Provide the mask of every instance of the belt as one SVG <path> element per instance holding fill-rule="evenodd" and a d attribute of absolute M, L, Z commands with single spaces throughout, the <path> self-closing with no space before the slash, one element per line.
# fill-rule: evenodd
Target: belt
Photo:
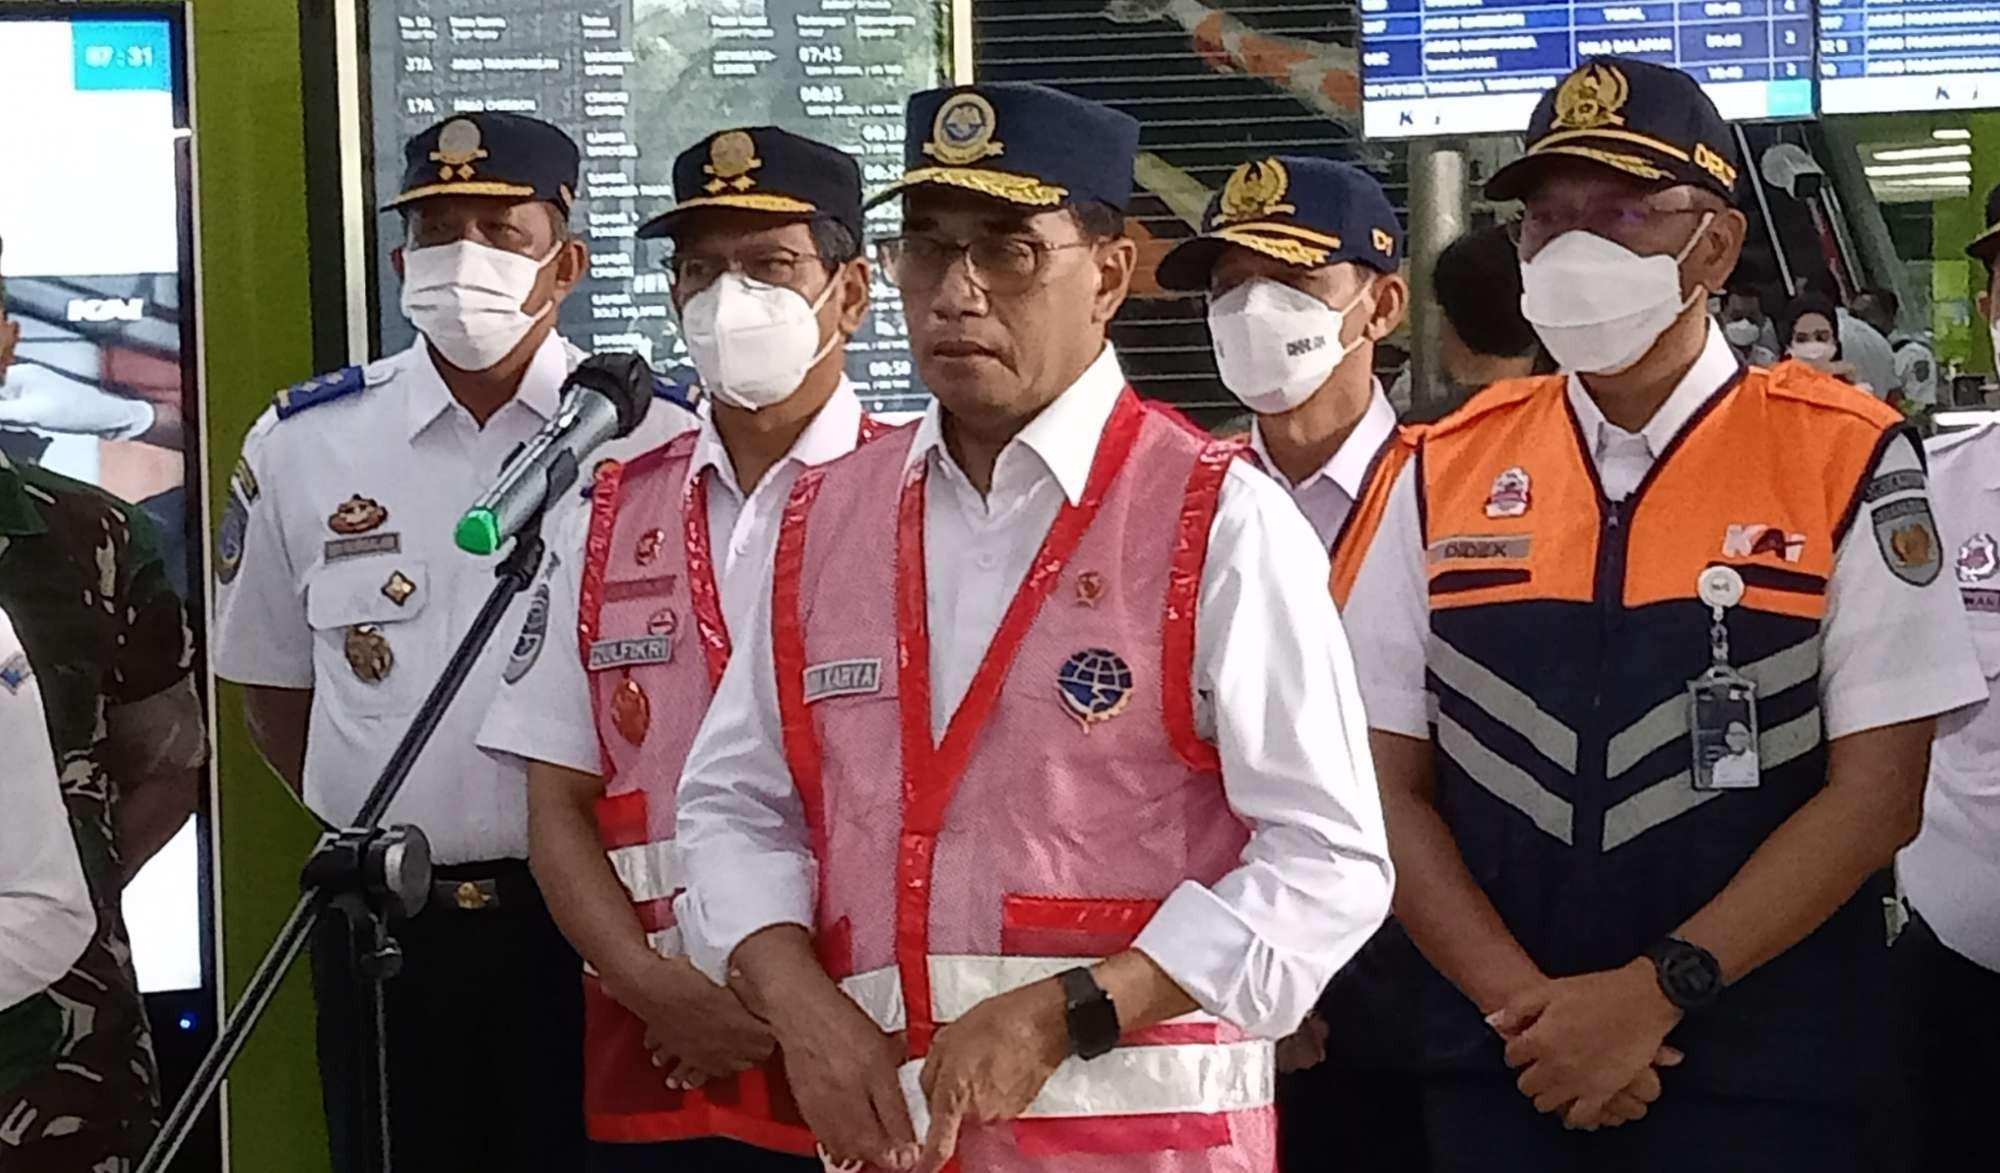
<path fill-rule="evenodd" d="M 470 912 L 494 911 L 504 906 L 526 905 L 540 898 L 526 863 L 516 860 L 502 860 L 489 863 L 443 866 L 434 869 L 430 908 L 449 911 Z"/>

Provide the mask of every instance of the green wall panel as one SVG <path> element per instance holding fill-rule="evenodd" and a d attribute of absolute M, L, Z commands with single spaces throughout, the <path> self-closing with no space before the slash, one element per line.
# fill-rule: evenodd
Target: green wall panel
<path fill-rule="evenodd" d="M 205 448 L 212 517 L 220 517 L 226 483 L 242 438 L 277 389 L 313 373 L 298 12 L 292 0 L 194 0 L 192 41 L 206 401 Z M 261 762 L 244 727 L 239 689 L 223 685 L 217 708 L 221 941 L 226 993 L 233 1002 L 296 900 L 298 867 L 315 834 L 313 824 Z M 299 964 L 233 1068 L 229 1086 L 229 1137 L 232 1168 L 253 1173 L 318 1173 L 327 1167 L 306 967 Z"/>

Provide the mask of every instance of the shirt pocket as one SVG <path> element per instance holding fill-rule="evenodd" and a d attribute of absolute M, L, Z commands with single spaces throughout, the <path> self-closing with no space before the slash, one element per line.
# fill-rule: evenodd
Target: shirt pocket
<path fill-rule="evenodd" d="M 436 624 L 443 612 L 429 613 L 432 584 L 422 561 L 369 560 L 360 563 L 322 567 L 307 581 L 307 623 L 314 632 L 314 687 L 327 692 L 331 707 L 358 716 L 412 715 L 437 675 Z"/>

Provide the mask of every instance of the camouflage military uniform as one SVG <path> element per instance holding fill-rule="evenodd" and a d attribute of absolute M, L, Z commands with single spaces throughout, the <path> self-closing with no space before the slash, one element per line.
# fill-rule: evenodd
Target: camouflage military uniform
<path fill-rule="evenodd" d="M 136 1166 L 160 1124 L 157 1070 L 120 907 L 121 863 L 113 827 L 119 791 L 105 764 L 106 708 L 144 700 L 179 682 L 190 670 L 193 649 L 181 602 L 167 582 L 154 529 L 143 513 L 92 487 L 0 456 L 0 607 L 10 615 L 41 685 L 64 797 L 97 914 L 97 935 L 74 967 L 49 990 L 62 1015 L 63 1039 L 56 1061 L 0 1095 L 0 1169 L 10 1173 L 123 1173 Z"/>

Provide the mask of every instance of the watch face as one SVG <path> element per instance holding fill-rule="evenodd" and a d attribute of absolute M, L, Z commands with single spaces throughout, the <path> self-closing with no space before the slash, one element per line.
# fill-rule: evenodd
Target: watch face
<path fill-rule="evenodd" d="M 1669 950 L 1660 962 L 1662 981 L 1681 1001 L 1699 1004 L 1709 1001 L 1717 995 L 1721 985 L 1719 968 L 1699 950 L 1687 948 Z"/>

